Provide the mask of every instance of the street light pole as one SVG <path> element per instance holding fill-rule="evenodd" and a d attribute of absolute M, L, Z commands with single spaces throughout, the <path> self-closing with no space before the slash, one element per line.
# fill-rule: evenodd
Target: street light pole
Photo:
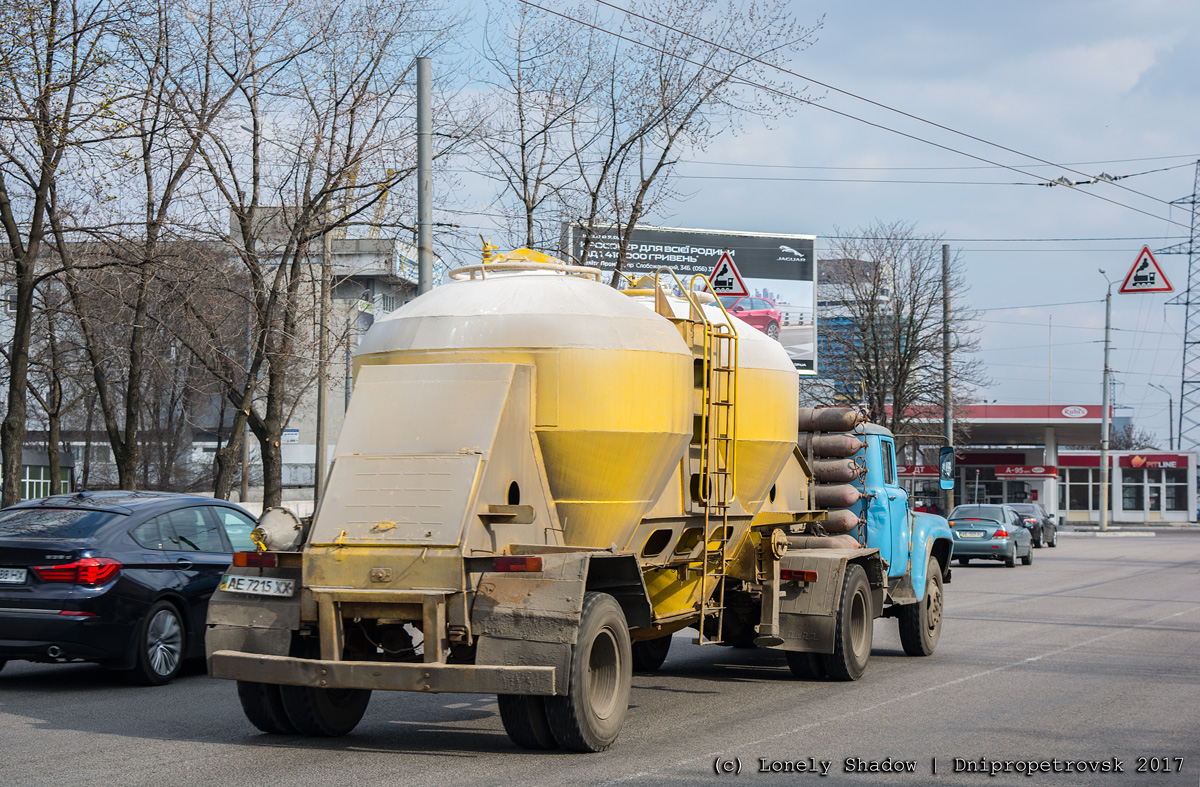
<path fill-rule="evenodd" d="M 1108 519 L 1109 491 L 1108 487 L 1109 473 L 1110 402 L 1110 374 L 1111 290 L 1112 282 L 1108 280 L 1104 270 L 1100 268 L 1100 273 L 1104 276 L 1107 283 L 1104 346 L 1101 448 L 1100 465 L 1100 500 L 1099 527 L 1100 531 L 1108 531 Z"/>
<path fill-rule="evenodd" d="M 1163 386 L 1158 384 L 1150 383 L 1150 386 L 1155 388 L 1167 394 L 1169 410 L 1168 419 L 1168 428 L 1169 450 L 1175 450 L 1174 433 L 1173 398 L 1173 396 L 1169 390 Z"/>

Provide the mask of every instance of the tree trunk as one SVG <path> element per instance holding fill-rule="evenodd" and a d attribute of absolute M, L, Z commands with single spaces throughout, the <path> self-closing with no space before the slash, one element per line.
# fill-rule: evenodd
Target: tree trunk
<path fill-rule="evenodd" d="M 3 467 L 3 486 L 0 495 L 0 506 L 6 507 L 20 502 L 23 467 L 23 453 L 26 431 L 28 369 L 31 326 L 33 310 L 34 266 L 40 245 L 35 243 L 28 248 L 25 258 L 16 261 L 16 309 L 12 342 L 7 412 L 0 426 L 0 451 Z"/>

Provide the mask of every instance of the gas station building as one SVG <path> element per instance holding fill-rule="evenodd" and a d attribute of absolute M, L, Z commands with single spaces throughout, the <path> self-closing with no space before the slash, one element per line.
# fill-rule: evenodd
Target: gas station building
<path fill-rule="evenodd" d="M 1069 522 L 1098 522 L 1100 506 L 1100 443 L 1102 406 L 1098 405 L 1030 405 L 972 404 L 958 418 L 970 426 L 970 442 L 956 447 L 955 503 L 1038 503 L 1051 515 Z M 1197 521 L 1197 477 L 1196 452 L 1110 451 L 1110 521 L 1115 524 L 1189 523 Z M 940 499 L 937 465 L 900 465 L 899 474 L 917 504 L 932 508 Z"/>

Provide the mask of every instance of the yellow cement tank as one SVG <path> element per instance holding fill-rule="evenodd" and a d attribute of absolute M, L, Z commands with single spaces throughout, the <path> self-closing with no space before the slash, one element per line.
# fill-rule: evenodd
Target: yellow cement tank
<path fill-rule="evenodd" d="M 355 365 L 490 362 L 533 364 L 536 368 L 535 428 L 549 483 L 568 545 L 604 547 L 623 544 L 674 473 L 691 436 L 692 355 L 673 324 L 594 279 L 555 272 L 496 272 L 452 282 L 436 288 L 374 324 L 361 343 Z"/>
<path fill-rule="evenodd" d="M 471 275 L 442 285 L 376 322 L 361 342 L 354 365 L 499 362 L 529 364 L 536 368 L 535 432 L 567 545 L 625 549 L 637 539 L 640 522 L 662 498 L 679 500 L 679 466 L 692 439 L 695 398 L 695 354 L 674 323 L 656 312 L 653 298 L 631 298 L 592 278 L 548 270 L 504 271 L 505 265 L 473 266 Z M 760 507 L 795 444 L 798 376 L 779 343 L 739 322 L 739 348 L 736 497 L 750 515 Z M 725 322 L 726 316 L 713 304 L 704 308 L 711 322 Z M 687 301 L 671 299 L 676 315 L 688 315 Z"/>

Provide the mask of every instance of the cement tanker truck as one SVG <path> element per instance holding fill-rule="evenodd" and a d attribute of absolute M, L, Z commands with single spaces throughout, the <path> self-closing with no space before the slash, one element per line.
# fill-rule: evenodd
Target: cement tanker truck
<path fill-rule="evenodd" d="M 259 550 L 239 553 L 210 603 L 206 639 L 210 675 L 235 681 L 247 719 L 264 732 L 326 736 L 346 734 L 360 721 L 373 690 L 496 694 L 504 728 L 518 747 L 602 751 L 616 740 L 629 704 L 632 671 L 659 668 L 678 630 L 694 628 L 696 645 L 758 646 L 782 650 L 797 677 L 855 680 L 867 666 L 875 617 L 896 616 L 906 652 L 928 656 L 937 643 L 953 542 L 944 519 L 911 512 L 897 479 L 891 435 L 847 410 L 798 408 L 798 376 L 780 344 L 726 314 L 718 301 L 665 269 L 622 292 L 600 283 L 600 272 L 521 250 L 452 272 L 451 280 L 375 323 L 358 348 L 353 392 L 320 506 L 309 524 L 270 511 L 254 531 Z"/>

